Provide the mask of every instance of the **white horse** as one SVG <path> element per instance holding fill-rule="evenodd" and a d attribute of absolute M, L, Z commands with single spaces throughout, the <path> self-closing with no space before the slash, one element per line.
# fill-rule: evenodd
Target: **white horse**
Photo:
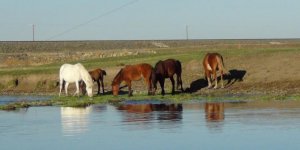
<path fill-rule="evenodd" d="M 67 91 L 69 83 L 74 83 L 75 81 L 76 87 L 76 92 L 73 94 L 76 95 L 76 93 L 79 97 L 79 81 L 83 80 L 85 82 L 86 86 L 86 90 L 88 94 L 89 98 L 93 96 L 92 89 L 93 85 L 93 81 L 90 75 L 83 65 L 79 63 L 78 63 L 74 65 L 70 64 L 63 64 L 60 68 L 60 74 L 59 72 L 60 80 L 60 88 L 59 97 L 61 94 L 63 83 L 64 80 L 65 82 L 65 91 L 66 95 L 68 95 L 68 91 Z"/>

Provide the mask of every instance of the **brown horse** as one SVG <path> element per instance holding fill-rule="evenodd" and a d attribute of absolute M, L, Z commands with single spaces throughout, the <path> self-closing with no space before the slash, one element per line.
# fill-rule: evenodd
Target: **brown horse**
<path fill-rule="evenodd" d="M 142 63 L 143 64 L 131 65 L 127 65 L 118 72 L 118 73 L 113 80 L 112 85 L 112 91 L 114 96 L 118 95 L 120 87 L 121 82 L 124 81 L 128 87 L 129 93 L 129 94 L 127 95 L 132 96 L 131 83 L 133 81 L 139 80 L 143 77 L 148 87 L 148 95 L 152 95 L 152 84 L 153 68 L 150 64 Z"/>
<path fill-rule="evenodd" d="M 203 61 L 203 65 L 205 72 L 205 77 L 207 78 L 208 82 L 208 88 L 211 88 L 212 84 L 211 83 L 211 77 L 213 74 L 214 81 L 215 79 L 215 84 L 214 88 L 217 88 L 217 70 L 219 70 L 221 74 L 221 87 L 224 88 L 223 81 L 223 73 L 225 69 L 224 67 L 223 58 L 219 53 L 207 53 L 204 58 Z"/>
<path fill-rule="evenodd" d="M 157 87 L 157 82 L 159 82 L 162 90 L 161 93 L 163 96 L 165 93 L 164 86 L 165 78 L 170 78 L 170 79 L 172 83 L 172 95 L 176 94 L 175 93 L 175 82 L 173 77 L 175 73 L 177 77 L 177 89 L 179 88 L 179 84 L 181 86 L 181 90 L 182 92 L 184 91 L 182 85 L 181 75 L 182 71 L 181 62 L 177 60 L 173 59 L 169 59 L 162 61 L 158 61 L 155 66 L 154 70 L 155 74 L 155 78 L 153 80 L 154 88 L 154 92 L 156 91 Z"/>
<path fill-rule="evenodd" d="M 94 82 L 97 82 L 98 90 L 97 94 L 100 94 L 100 84 L 101 82 L 102 92 L 104 95 L 104 85 L 103 81 L 104 77 L 105 76 L 107 75 L 105 70 L 103 70 L 99 68 L 96 69 L 91 71 L 89 71 L 89 73 L 91 76 Z"/>
<path fill-rule="evenodd" d="M 100 95 L 100 84 L 101 82 L 102 92 L 104 95 L 104 85 L 103 81 L 105 74 L 106 76 L 106 71 L 99 68 L 96 69 L 91 71 L 89 71 L 89 73 L 92 78 L 94 82 L 97 82 L 98 90 L 97 94 Z M 82 83 L 81 81 L 80 86 L 82 90 L 82 93 L 85 94 L 85 85 L 83 81 Z"/>

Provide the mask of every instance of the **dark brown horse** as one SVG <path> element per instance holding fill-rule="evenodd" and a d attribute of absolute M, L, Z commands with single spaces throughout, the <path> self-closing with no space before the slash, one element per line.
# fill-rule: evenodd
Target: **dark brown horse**
<path fill-rule="evenodd" d="M 148 87 L 148 95 L 152 95 L 152 84 L 153 68 L 150 64 L 142 63 L 143 64 L 131 65 L 127 65 L 118 72 L 118 73 L 113 80 L 112 85 L 112 91 L 114 96 L 118 95 L 120 87 L 121 82 L 124 81 L 128 87 L 129 92 L 129 96 L 132 96 L 131 83 L 133 81 L 139 80 L 143 77 Z"/>
<path fill-rule="evenodd" d="M 177 89 L 179 88 L 179 84 L 182 92 L 184 91 L 182 85 L 181 75 L 182 71 L 181 62 L 177 60 L 173 59 L 168 59 L 163 61 L 158 61 L 155 66 L 154 70 L 155 74 L 155 78 L 153 80 L 154 88 L 154 92 L 156 91 L 157 87 L 157 82 L 159 82 L 162 90 L 161 93 L 163 96 L 165 93 L 164 86 L 165 78 L 170 78 L 170 79 L 172 83 L 172 94 L 175 94 L 175 82 L 173 77 L 175 73 L 177 77 Z"/>
<path fill-rule="evenodd" d="M 182 111 L 182 104 L 121 104 L 123 105 L 119 105 L 117 109 L 120 110 L 127 110 L 127 112 L 134 113 L 146 113 L 154 111 Z"/>
<path fill-rule="evenodd" d="M 103 95 L 104 93 L 104 82 L 103 84 L 104 76 L 106 76 L 107 75 L 105 70 L 103 70 L 99 68 L 96 69 L 91 71 L 89 71 L 89 73 L 92 78 L 94 82 L 97 82 L 98 90 L 97 94 L 100 95 L 100 85 L 101 83 L 102 91 Z M 80 86 L 82 90 L 82 93 L 85 94 L 85 86 L 84 82 L 80 82 Z"/>
<path fill-rule="evenodd" d="M 221 87 L 224 88 L 223 81 L 223 73 L 225 69 L 224 67 L 223 58 L 219 53 L 207 53 L 204 58 L 203 61 L 203 65 L 205 72 L 205 77 L 207 78 L 208 82 L 208 88 L 211 88 L 212 84 L 211 83 L 211 77 L 212 75 L 215 81 L 215 85 L 214 88 L 217 88 L 217 71 L 219 70 L 221 74 Z"/>

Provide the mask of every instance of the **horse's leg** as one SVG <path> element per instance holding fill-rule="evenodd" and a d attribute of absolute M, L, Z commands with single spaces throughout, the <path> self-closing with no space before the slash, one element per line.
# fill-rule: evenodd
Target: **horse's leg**
<path fill-rule="evenodd" d="M 176 88 L 178 91 L 180 82 L 179 79 L 179 74 L 175 74 L 177 75 L 177 79 Z"/>
<path fill-rule="evenodd" d="M 127 82 L 128 88 L 128 93 L 129 91 L 128 96 L 134 96 L 132 95 L 133 91 L 131 89 L 131 81 L 129 81 Z"/>
<path fill-rule="evenodd" d="M 211 88 L 212 84 L 211 83 L 211 75 L 209 71 L 206 72 L 206 76 L 208 83 L 208 88 Z"/>
<path fill-rule="evenodd" d="M 148 95 L 152 95 L 152 86 L 151 79 L 150 78 L 146 79 L 147 78 L 144 79 L 148 87 Z"/>
<path fill-rule="evenodd" d="M 213 75 L 215 82 L 214 90 L 215 89 L 217 88 L 218 79 L 217 81 L 217 73 L 216 72 L 218 71 L 214 70 L 213 73 Z"/>
<path fill-rule="evenodd" d="M 172 95 L 176 94 L 175 93 L 175 81 L 172 75 L 170 78 L 170 79 L 172 83 Z"/>
<path fill-rule="evenodd" d="M 102 92 L 104 96 L 104 88 L 103 79 L 101 79 Z"/>
<path fill-rule="evenodd" d="M 97 95 L 100 95 L 100 81 L 99 80 L 95 81 L 97 82 L 98 90 Z"/>
<path fill-rule="evenodd" d="M 79 82 L 75 82 L 76 86 L 76 90 L 74 94 L 73 95 L 74 97 L 77 93 L 78 98 L 79 96 Z"/>
<path fill-rule="evenodd" d="M 159 79 L 159 81 L 161 88 L 162 91 L 161 92 L 162 95 L 165 95 L 164 85 L 165 79 L 163 78 L 161 79 Z"/>
<path fill-rule="evenodd" d="M 152 93 L 154 96 L 157 89 L 157 81 L 158 81 L 156 77 L 154 78 L 152 78 L 151 81 L 153 85 L 153 89 Z"/>
<path fill-rule="evenodd" d="M 177 74 L 177 89 L 179 89 L 179 84 L 181 87 L 181 91 L 184 92 L 182 85 L 182 81 L 180 73 L 178 76 Z"/>
<path fill-rule="evenodd" d="M 68 89 L 69 83 L 67 82 L 65 82 L 65 91 L 67 97 L 68 95 Z"/>
<path fill-rule="evenodd" d="M 60 79 L 60 86 L 59 97 L 61 94 L 63 82 L 63 79 Z"/>

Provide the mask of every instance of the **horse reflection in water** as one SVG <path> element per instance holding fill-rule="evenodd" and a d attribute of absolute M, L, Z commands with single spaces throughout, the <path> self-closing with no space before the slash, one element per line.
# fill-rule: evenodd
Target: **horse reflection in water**
<path fill-rule="evenodd" d="M 205 116 L 207 123 L 207 127 L 214 130 L 215 131 L 222 129 L 224 118 L 225 120 L 224 109 L 224 103 L 205 103 L 204 108 L 205 106 Z M 218 130 L 215 130 L 216 129 Z"/>
<path fill-rule="evenodd" d="M 205 112 L 206 120 L 209 121 L 223 121 L 224 119 L 224 103 L 205 103 Z"/>
<path fill-rule="evenodd" d="M 80 134 L 86 132 L 88 129 L 88 125 L 89 121 L 88 117 L 89 113 L 90 115 L 91 109 L 90 107 L 84 108 L 78 108 L 66 107 L 62 107 L 61 110 L 61 120 L 62 124 L 63 134 L 67 136 L 72 136 Z"/>
<path fill-rule="evenodd" d="M 164 128 L 169 129 L 173 128 L 178 127 L 178 124 L 182 124 L 180 122 L 182 118 L 182 104 L 124 104 L 117 107 L 118 110 L 121 110 L 123 118 L 123 122 L 130 124 L 135 126 L 131 129 L 133 130 L 138 129 L 150 129 L 156 126 L 160 128 Z"/>

